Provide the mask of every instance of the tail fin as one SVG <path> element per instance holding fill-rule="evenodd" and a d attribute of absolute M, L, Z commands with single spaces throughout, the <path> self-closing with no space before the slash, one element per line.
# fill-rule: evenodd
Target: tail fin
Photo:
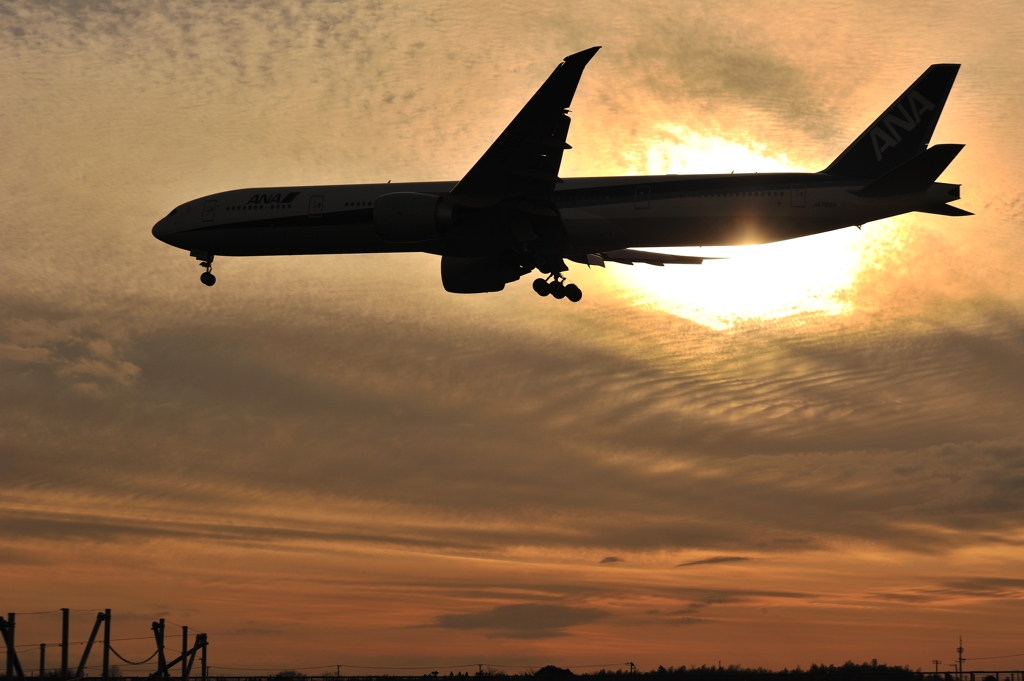
<path fill-rule="evenodd" d="M 925 151 L 933 133 L 960 66 L 959 64 L 936 64 L 931 66 L 866 130 L 831 164 L 822 173 L 859 178 L 873 178 L 881 176 Z"/>

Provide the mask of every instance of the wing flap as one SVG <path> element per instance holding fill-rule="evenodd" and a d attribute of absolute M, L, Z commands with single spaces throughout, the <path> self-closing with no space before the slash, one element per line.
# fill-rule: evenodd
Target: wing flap
<path fill-rule="evenodd" d="M 628 265 L 639 263 L 662 267 L 667 264 L 685 264 L 698 265 L 707 260 L 716 260 L 721 258 L 711 258 L 696 256 L 688 256 L 658 253 L 632 249 L 621 249 L 592 254 L 569 256 L 570 260 L 584 264 L 603 266 L 605 262 L 615 262 Z"/>

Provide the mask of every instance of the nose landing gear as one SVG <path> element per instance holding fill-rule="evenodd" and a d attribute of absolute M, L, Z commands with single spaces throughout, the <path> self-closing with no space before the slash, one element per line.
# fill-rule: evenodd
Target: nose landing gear
<path fill-rule="evenodd" d="M 574 303 L 579 302 L 582 298 L 582 291 L 576 284 L 565 284 L 565 278 L 559 274 L 551 274 L 546 278 L 536 278 L 533 283 L 533 288 L 537 294 L 543 297 L 549 295 L 556 299 L 566 298 Z"/>
<path fill-rule="evenodd" d="M 201 267 L 205 268 L 205 272 L 201 273 L 200 280 L 205 286 L 212 287 L 216 282 L 216 278 L 212 273 L 212 263 L 214 259 L 214 255 L 210 253 L 194 251 L 189 254 L 200 261 Z"/>

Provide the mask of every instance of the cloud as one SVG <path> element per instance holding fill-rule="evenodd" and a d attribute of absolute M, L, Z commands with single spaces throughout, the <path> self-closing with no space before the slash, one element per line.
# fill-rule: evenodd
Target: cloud
<path fill-rule="evenodd" d="M 18 515 L 48 536 L 88 537 L 113 531 L 166 533 L 172 525 L 100 506 L 74 502 L 76 494 L 97 499 L 144 498 L 171 508 L 253 512 L 239 528 L 206 529 L 210 520 L 176 529 L 200 537 L 257 535 L 269 540 L 364 541 L 500 554 L 507 546 L 596 550 L 627 561 L 633 552 L 697 550 L 731 558 L 745 553 L 823 550 L 836 536 L 922 551 L 947 551 L 965 542 L 1013 543 L 1024 471 L 1010 413 L 1020 388 L 999 376 L 1024 363 L 1003 335 L 1024 331 L 1012 316 L 985 343 L 941 332 L 848 339 L 810 321 L 801 330 L 746 329 L 732 336 L 758 352 L 734 351 L 726 363 L 715 360 L 717 334 L 665 316 L 644 322 L 661 350 L 650 362 L 588 342 L 566 348 L 530 333 L 511 296 L 512 321 L 498 323 L 509 348 L 487 349 L 492 329 L 474 327 L 442 307 L 430 323 L 367 303 L 330 295 L 329 302 L 308 298 L 309 318 L 320 319 L 329 305 L 343 306 L 345 323 L 334 328 L 300 318 L 222 320 L 212 328 L 177 322 L 110 345 L 140 372 L 130 384 L 114 383 L 101 400 L 77 394 L 56 364 L 0 364 L 0 427 L 4 434 L 6 491 L 34 490 L 17 509 L 4 509 L 13 533 Z M 275 518 L 290 494 L 317 500 L 317 508 L 376 508 L 368 522 L 354 523 L 349 515 L 305 523 Z M 986 405 L 967 416 L 933 368 L 940 357 L 960 357 L 947 372 L 960 394 L 983 386 Z M 52 358 L 110 351 L 46 340 Z M 583 322 L 602 338 L 617 334 L 595 315 Z M 63 508 L 96 527 L 87 531 L 54 514 Z M 623 310 L 619 321 L 639 325 L 640 313 Z M 971 441 L 987 432 L 1006 439 Z M 587 443 L 569 433 L 587 431 Z M 555 442 L 560 456 L 546 456 Z"/>
<path fill-rule="evenodd" d="M 600 609 L 576 607 L 553 604 L 524 603 L 509 605 L 497 606 L 489 610 L 475 613 L 439 615 L 435 626 L 452 629 L 471 630 L 479 629 L 486 630 L 499 637 L 528 639 L 557 637 L 566 635 L 565 629 L 575 626 L 591 623 L 606 617 L 608 613 Z"/>
<path fill-rule="evenodd" d="M 809 65 L 797 63 L 776 49 L 777 39 L 755 26 L 748 26 L 748 30 L 735 32 L 726 13 L 715 16 L 701 10 L 681 13 L 674 21 L 660 23 L 647 35 L 647 39 L 632 46 L 630 57 L 633 67 L 646 75 L 648 85 L 660 96 L 670 101 L 692 102 L 702 109 L 705 116 L 725 117 L 718 107 L 729 106 L 731 116 L 735 119 L 738 108 L 751 108 L 809 126 L 820 134 L 828 134 L 837 117 L 816 89 L 806 87 Z"/>
<path fill-rule="evenodd" d="M 683 567 L 708 564 L 715 564 L 737 562 L 747 561 L 752 560 L 748 557 L 734 556 L 716 556 L 708 558 L 681 563 L 674 566 L 675 567 Z"/>
<path fill-rule="evenodd" d="M 254 635 L 258 636 L 277 635 L 284 633 L 284 630 L 280 629 L 275 629 L 252 627 L 242 627 L 228 633 L 239 635 Z"/>
<path fill-rule="evenodd" d="M 976 600 L 994 599 L 999 600 L 1024 600 L 1024 579 L 1004 577 L 967 577 L 953 580 L 947 580 L 925 586 L 918 586 L 871 593 L 871 597 L 886 601 L 924 604 L 928 603 L 957 602 L 965 599 Z"/>
<path fill-rule="evenodd" d="M 612 564 L 617 563 L 624 562 L 623 559 L 614 556 L 610 556 L 602 559 L 598 564 Z"/>

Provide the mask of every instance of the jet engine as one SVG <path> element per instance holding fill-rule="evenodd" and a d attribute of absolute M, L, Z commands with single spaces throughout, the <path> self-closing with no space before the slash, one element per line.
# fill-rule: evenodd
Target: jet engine
<path fill-rule="evenodd" d="M 437 238 L 451 225 L 451 209 L 438 195 L 410 192 L 395 192 L 379 196 L 374 203 L 373 215 L 376 231 L 382 240 L 403 243 L 425 241 Z"/>
<path fill-rule="evenodd" d="M 506 283 L 514 282 L 530 270 L 499 258 L 441 256 L 441 275 L 443 285 L 446 291 L 454 293 L 477 293 L 502 291 Z"/>

